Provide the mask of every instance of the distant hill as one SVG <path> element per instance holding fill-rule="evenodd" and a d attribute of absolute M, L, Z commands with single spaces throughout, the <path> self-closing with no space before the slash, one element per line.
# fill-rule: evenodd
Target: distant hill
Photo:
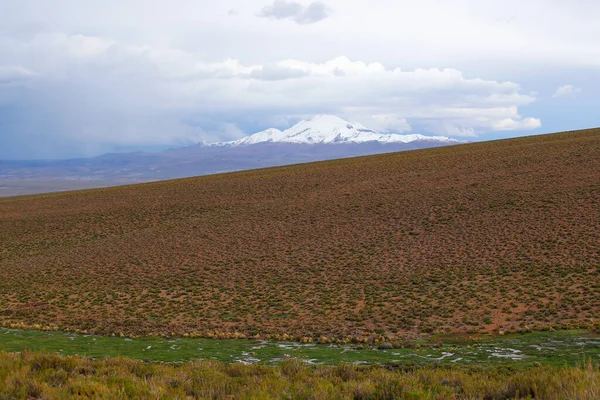
<path fill-rule="evenodd" d="M 385 335 L 451 332 L 500 332 L 593 327 L 600 319 L 600 129 L 587 130 L 247 171 L 127 186 L 0 200 L 0 324 L 16 327 L 52 327 L 104 334 L 151 334 L 223 337 L 319 338 L 323 341 L 373 340 Z M 264 146 L 286 146 L 290 144 L 270 143 Z"/>
<path fill-rule="evenodd" d="M 272 128 L 235 141 L 220 143 L 200 143 L 189 147 L 173 149 L 160 153 L 134 153 L 108 154 L 93 158 L 50 161 L 0 161 L 0 196 L 57 191 L 152 181 L 291 164 L 433 147 L 456 144 L 461 142 L 445 137 L 439 136 L 380 134 L 357 123 L 352 123 L 331 115 L 320 115 L 299 123 L 283 132 Z"/>

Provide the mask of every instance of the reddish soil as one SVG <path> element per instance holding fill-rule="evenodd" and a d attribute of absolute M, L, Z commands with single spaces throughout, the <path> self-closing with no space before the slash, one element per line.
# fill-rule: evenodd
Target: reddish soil
<path fill-rule="evenodd" d="M 54 326 L 98 333 L 153 334 L 245 334 L 344 337 L 386 332 L 473 332 L 591 326 L 600 322 L 600 129 L 596 129 L 258 170 L 113 188 L 4 199 L 0 200 L 0 322 L 7 326 Z"/>

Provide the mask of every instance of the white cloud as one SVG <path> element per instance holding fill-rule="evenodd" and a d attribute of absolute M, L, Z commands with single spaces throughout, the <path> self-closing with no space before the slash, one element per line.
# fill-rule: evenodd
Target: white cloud
<path fill-rule="evenodd" d="M 26 80 L 35 77 L 37 74 L 28 69 L 18 65 L 0 65 L 0 84 L 16 83 L 17 82 Z"/>
<path fill-rule="evenodd" d="M 507 118 L 499 121 L 495 121 L 492 125 L 493 129 L 497 131 L 502 131 L 525 130 L 532 130 L 541 127 L 541 121 L 536 118 L 527 118 L 515 120 L 516 119 Z"/>
<path fill-rule="evenodd" d="M 332 77 L 337 76 L 359 75 L 364 74 L 381 72 L 385 71 L 385 67 L 381 64 L 376 62 L 368 64 L 360 61 L 353 62 L 346 57 L 341 56 L 323 63 L 314 63 L 290 59 L 279 62 L 278 65 L 283 68 L 288 68 L 291 70 L 298 70 L 314 76 L 328 76 Z"/>
<path fill-rule="evenodd" d="M 82 1 L 78 0 L 21 0 L 0 2 L 0 31 L 13 37 L 42 32 L 62 32 L 110 37 L 122 42 L 138 43 L 144 42 L 154 47 L 167 45 L 191 52 L 202 51 L 207 60 L 215 61 L 231 57 L 250 63 L 264 64 L 290 58 L 312 61 L 323 61 L 344 54 L 353 59 L 376 60 L 386 65 L 399 65 L 411 69 L 421 66 L 452 66 L 463 70 L 466 66 L 480 68 L 484 66 L 531 70 L 533 66 L 570 65 L 600 66 L 600 55 L 596 41 L 600 34 L 600 3 L 596 0 L 579 0 L 574 2 L 551 0 L 543 2 L 544 15 L 540 15 L 540 0 L 527 2 L 517 0 L 493 1 L 401 0 L 394 1 L 384 0 L 327 0 L 327 6 L 335 10 L 335 16 L 310 25 L 267 23 L 256 17 L 257 11 L 277 4 L 272 0 L 230 0 L 213 2 L 193 0 L 156 0 L 150 4 L 141 0 Z M 307 10 L 312 0 L 285 0 L 280 4 L 296 4 L 288 14 L 291 19 L 298 17 L 297 9 Z M 235 10 L 235 19 L 230 16 L 230 10 Z"/>
<path fill-rule="evenodd" d="M 576 94 L 581 92 L 581 89 L 573 86 L 574 85 L 565 85 L 558 87 L 556 91 L 553 96 L 553 98 L 565 97 L 574 98 Z"/>
<path fill-rule="evenodd" d="M 393 114 L 375 114 L 366 119 L 361 117 L 361 119 L 367 126 L 380 132 L 388 132 L 399 133 L 410 132 L 412 128 L 405 118 L 402 118 L 401 116 Z"/>
<path fill-rule="evenodd" d="M 95 152 L 110 150 L 110 146 L 164 145 L 225 138 L 247 132 L 273 126 L 281 128 L 299 118 L 318 113 L 332 113 L 386 129 L 453 135 L 511 136 L 504 129 L 531 129 L 544 121 L 546 129 L 557 130 L 599 123 L 591 108 L 600 62 L 597 40 L 600 35 L 600 4 L 597 0 L 543 1 L 543 13 L 539 13 L 541 1 L 404 0 L 325 0 L 229 0 L 214 2 L 193 0 L 147 1 L 18 0 L 0 2 L 0 160 L 8 149 L 60 149 L 71 146 L 74 155 L 83 147 Z M 562 125 L 544 116 L 555 113 L 561 102 L 542 102 L 533 115 L 524 106 L 534 102 L 538 93 L 553 93 L 557 86 L 575 76 L 590 83 L 580 95 L 575 87 L 566 95 L 577 95 L 577 102 L 570 102 L 578 118 Z M 256 16 L 261 13 L 271 21 Z"/>
<path fill-rule="evenodd" d="M 76 34 L 68 37 L 67 44 L 70 54 L 76 57 L 92 57 L 103 53 L 115 42 L 101 39 L 97 37 L 93 37 Z"/>
<path fill-rule="evenodd" d="M 271 64 L 247 64 L 235 58 L 207 62 L 201 54 L 164 46 L 137 45 L 106 38 L 52 33 L 36 36 L 27 40 L 0 43 L 0 51 L 14 67 L 0 67 L 0 80 L 34 76 L 32 70 L 36 66 L 36 79 L 26 92 L 6 91 L 0 94 L 0 104 L 11 104 L 16 113 L 12 118 L 16 125 L 1 130 L 20 137 L 23 142 L 40 143 L 39 135 L 48 135 L 49 147 L 60 146 L 61 141 L 84 142 L 95 151 L 112 146 L 179 145 L 201 141 L 234 139 L 243 135 L 241 128 L 251 123 L 265 129 L 273 121 L 289 121 L 319 113 L 331 113 L 357 120 L 382 131 L 402 133 L 419 126 L 419 132 L 461 136 L 475 136 L 494 131 L 529 130 L 541 126 L 538 119 L 520 116 L 518 107 L 536 101 L 532 95 L 523 93 L 519 84 L 465 76 L 460 70 L 434 68 L 407 70 L 387 66 L 380 62 L 365 62 L 339 57 L 319 63 L 288 58 Z"/>
<path fill-rule="evenodd" d="M 485 132 L 520 131 L 527 131 L 536 129 L 541 127 L 541 119 L 528 117 L 524 119 L 518 112 L 518 106 L 514 105 L 503 107 L 487 107 L 475 107 L 467 108 L 455 107 L 441 108 L 426 110 L 420 110 L 413 116 L 427 120 L 426 125 L 431 132 L 438 134 L 442 134 L 453 136 L 476 137 Z M 484 100 L 481 105 L 485 104 Z"/>

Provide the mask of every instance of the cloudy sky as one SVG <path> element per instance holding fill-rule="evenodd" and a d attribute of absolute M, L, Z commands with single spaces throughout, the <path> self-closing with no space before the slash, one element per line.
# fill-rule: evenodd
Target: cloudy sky
<path fill-rule="evenodd" d="M 155 150 L 203 141 L 232 140 L 269 127 L 285 128 L 312 114 L 335 114 L 384 132 L 445 135 L 468 140 L 482 140 L 600 126 L 600 2 L 596 0 L 502 0 L 417 0 L 306 0 L 168 0 L 4 0 L 0 2 L 0 159 L 60 158 L 96 155 L 112 151 Z"/>

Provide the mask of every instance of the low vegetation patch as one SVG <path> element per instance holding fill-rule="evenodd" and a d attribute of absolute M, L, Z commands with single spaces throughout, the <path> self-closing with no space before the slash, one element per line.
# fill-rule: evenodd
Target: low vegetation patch
<path fill-rule="evenodd" d="M 469 369 L 450 367 L 403 368 L 399 366 L 377 367 L 363 367 L 347 364 L 335 366 L 309 366 L 296 359 L 290 359 L 277 367 L 255 365 L 227 364 L 211 361 L 196 361 L 179 364 L 146 363 L 124 358 L 110 358 L 101 360 L 26 352 L 19 354 L 0 352 L 0 398 L 13 399 L 131 398 L 144 399 L 172 399 L 176 398 L 221 399 L 229 398 L 242 399 L 451 399 L 512 399 L 516 398 L 565 399 L 596 399 L 600 397 L 600 369 L 590 362 L 577 367 L 556 368 L 541 366 L 524 370 L 512 370 L 507 368 L 485 369 Z"/>

